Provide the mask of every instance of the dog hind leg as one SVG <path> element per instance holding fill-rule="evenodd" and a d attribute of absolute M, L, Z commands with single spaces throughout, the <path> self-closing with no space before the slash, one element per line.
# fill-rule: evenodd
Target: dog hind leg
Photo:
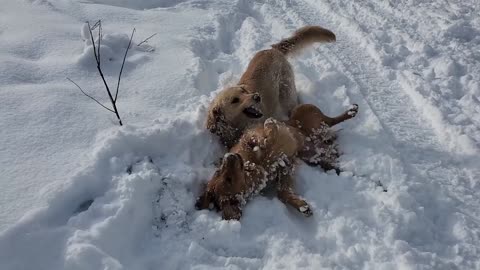
<path fill-rule="evenodd" d="M 319 110 L 318 114 L 317 114 L 321 119 L 324 122 L 330 127 L 331 127 L 345 121 L 354 117 L 355 117 L 358 112 L 358 106 L 357 104 L 353 104 L 350 108 L 340 115 L 335 117 L 329 117 L 325 115 Z"/>

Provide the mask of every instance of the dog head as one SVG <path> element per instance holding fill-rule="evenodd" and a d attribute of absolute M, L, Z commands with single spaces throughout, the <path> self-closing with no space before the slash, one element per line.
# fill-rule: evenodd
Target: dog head
<path fill-rule="evenodd" d="M 262 136 L 264 137 L 265 145 L 265 158 L 273 159 L 274 160 L 282 156 L 293 158 L 297 153 L 301 145 L 294 133 L 285 123 L 278 121 L 272 118 L 268 118 L 264 124 L 263 132 Z"/>
<path fill-rule="evenodd" d="M 243 157 L 251 163 L 257 164 L 261 164 L 265 162 L 265 158 L 269 156 L 274 148 L 276 147 L 278 135 L 278 123 L 272 121 L 270 117 L 264 123 L 253 126 L 244 131 L 244 133 L 241 137 L 236 145 L 231 148 L 231 151 L 238 153 L 241 153 Z"/>
<path fill-rule="evenodd" d="M 197 200 L 195 207 L 198 209 L 210 209 L 215 208 L 218 210 L 223 212 L 222 217 L 227 220 L 234 219 L 240 219 L 242 213 L 241 208 L 241 198 L 239 197 L 245 189 L 245 181 L 244 162 L 242 157 L 238 154 L 229 153 L 224 156 L 221 167 L 214 173 L 212 178 L 208 183 L 206 188 L 202 195 Z"/>
<path fill-rule="evenodd" d="M 264 116 L 261 96 L 257 93 L 250 93 L 240 86 L 233 86 L 225 89 L 218 94 L 213 101 L 207 117 L 207 128 L 214 134 L 218 135 L 221 139 L 223 143 L 230 147 L 238 140 L 245 128 L 253 123 L 260 122 Z"/>

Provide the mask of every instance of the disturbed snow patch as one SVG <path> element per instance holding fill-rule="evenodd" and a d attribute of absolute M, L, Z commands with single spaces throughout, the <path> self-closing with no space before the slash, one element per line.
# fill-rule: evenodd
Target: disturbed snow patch
<path fill-rule="evenodd" d="M 8 269 L 30 269 L 37 264 L 47 269 L 64 269 L 63 264 L 68 269 L 120 269 L 129 264 L 137 249 L 144 245 L 144 241 L 154 235 L 155 229 L 172 223 L 177 215 L 183 219 L 193 211 L 194 198 L 201 179 L 206 179 L 216 147 L 208 143 L 209 137 L 203 130 L 203 117 L 194 117 L 192 121 L 181 120 L 167 121 L 157 124 L 150 128 L 138 129 L 128 126 L 116 131 L 112 131 L 97 140 L 93 163 L 64 185 L 63 189 L 51 199 L 46 207 L 27 214 L 19 223 L 0 235 L 0 261 L 5 262 Z M 15 259 L 29 249 L 32 253 L 29 260 Z M 44 249 L 44 242 L 49 242 L 49 249 Z M 16 244 L 11 246 L 13 240 Z"/>

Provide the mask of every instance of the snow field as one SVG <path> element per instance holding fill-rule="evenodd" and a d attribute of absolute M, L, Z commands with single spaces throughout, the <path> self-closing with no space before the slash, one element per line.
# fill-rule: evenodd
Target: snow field
<path fill-rule="evenodd" d="M 150 19 L 159 14 L 165 17 L 187 13 L 195 17 L 178 19 L 187 30 L 171 24 L 149 45 L 156 50 L 133 50 L 128 60 L 131 68 L 123 81 L 123 104 L 127 123 L 145 117 L 153 107 L 160 110 L 152 115 L 157 121 L 103 130 L 88 150 L 93 151 L 76 174 L 55 189 L 44 207 L 31 212 L 0 234 L 0 261 L 6 269 L 480 269 L 479 241 L 480 235 L 478 188 L 478 124 L 474 114 L 478 112 L 478 64 L 476 60 L 480 40 L 473 34 L 480 28 L 474 2 L 451 2 L 450 10 L 435 2 L 411 8 L 406 1 L 395 4 L 315 1 L 268 1 L 264 2 L 211 0 L 202 2 L 120 1 L 102 13 L 89 4 L 51 1 L 52 6 L 69 15 L 76 7 L 94 18 L 110 15 L 120 21 L 129 16 L 140 16 L 148 27 Z M 338 127 L 342 166 L 346 171 L 339 176 L 303 165 L 297 171 L 297 190 L 312 206 L 314 215 L 307 219 L 270 196 L 258 197 L 248 203 L 241 221 L 223 221 L 216 212 L 194 210 L 194 200 L 201 186 L 212 175 L 215 160 L 224 154 L 213 137 L 203 128 L 207 106 L 213 91 L 236 80 L 254 53 L 306 24 L 319 24 L 337 33 L 337 43 L 317 46 L 292 60 L 302 101 L 315 104 L 330 116 L 339 113 L 352 103 L 359 103 L 359 115 Z M 125 49 L 120 46 L 129 37 L 112 31 L 103 49 L 113 60 L 105 66 L 114 78 L 117 56 Z M 88 40 L 83 49 L 77 44 L 76 70 L 93 75 L 95 67 L 88 65 Z M 82 85 L 89 85 L 89 77 L 79 72 L 74 79 Z M 96 128 L 113 124 L 96 119 Z M 89 209 L 79 209 L 80 205 L 92 200 Z M 181 38 L 168 38 L 175 31 Z M 131 90 L 142 84 L 143 90 Z M 95 3 L 112 4 L 109 0 Z M 139 13 L 142 8 L 155 8 Z"/>
<path fill-rule="evenodd" d="M 81 60 L 87 60 L 85 50 L 92 48 L 82 39 L 81 30 L 85 20 L 95 21 L 103 17 L 104 35 L 123 37 L 109 48 L 120 54 L 111 61 L 103 60 L 102 65 L 110 86 L 115 85 L 121 60 L 127 43 L 123 44 L 133 27 L 137 28 L 134 40 L 135 44 L 154 33 L 159 33 L 145 45 L 155 45 L 155 51 L 142 51 L 146 47 L 131 49 L 124 71 L 118 101 L 120 112 L 126 124 L 149 125 L 156 119 L 164 119 L 166 112 L 172 118 L 190 111 L 192 101 L 198 102 L 198 96 L 191 79 L 195 74 L 195 62 L 188 47 L 194 21 L 196 27 L 208 20 L 207 12 L 197 9 L 182 8 L 182 16 L 178 17 L 177 13 L 168 11 L 142 12 L 142 22 L 138 21 L 138 11 L 115 7 L 99 9 L 99 5 L 84 4 L 75 2 L 18 1 L 6 3 L 2 10 L 2 41 L 5 49 L 1 50 L 2 60 L 0 82 L 2 104 L 0 108 L 0 132 L 2 139 L 0 159 L 2 170 L 0 182 L 5 193 L 0 198 L 0 229 L 4 229 L 22 216 L 29 209 L 45 206 L 45 198 L 50 198 L 67 179 L 91 164 L 93 143 L 100 132 L 110 128 L 116 129 L 116 120 L 105 110 L 83 95 L 65 77 L 69 77 L 104 104 L 108 104 L 109 100 L 94 65 L 89 66 Z M 114 40 L 104 37 L 103 44 Z"/>

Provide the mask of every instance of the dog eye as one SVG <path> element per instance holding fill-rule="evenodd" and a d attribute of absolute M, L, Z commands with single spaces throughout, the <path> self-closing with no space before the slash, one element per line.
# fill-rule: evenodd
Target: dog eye
<path fill-rule="evenodd" d="M 232 99 L 231 104 L 237 103 L 241 100 L 237 97 L 236 97 Z"/>

